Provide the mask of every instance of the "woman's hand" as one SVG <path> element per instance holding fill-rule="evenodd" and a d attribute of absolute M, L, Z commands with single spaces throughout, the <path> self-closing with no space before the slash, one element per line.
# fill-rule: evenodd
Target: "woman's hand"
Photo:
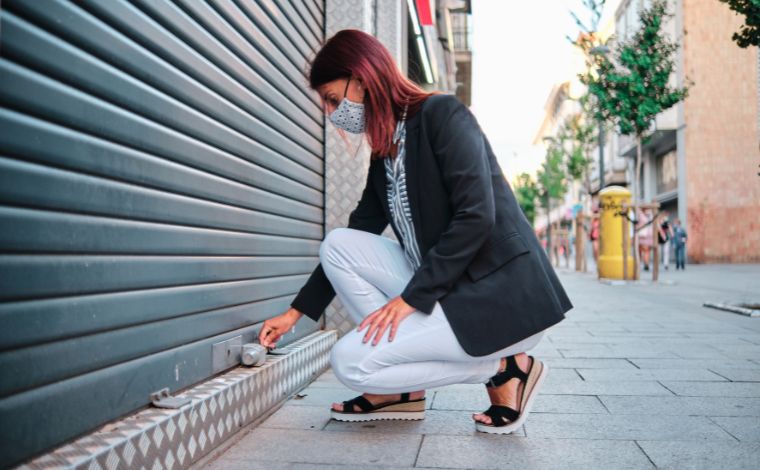
<path fill-rule="evenodd" d="M 303 314 L 295 309 L 291 308 L 282 314 L 265 321 L 259 333 L 259 340 L 260 344 L 268 348 L 274 348 L 281 336 L 293 327 Z"/>
<path fill-rule="evenodd" d="M 365 326 L 369 325 L 369 328 L 362 341 L 366 343 L 376 331 L 376 336 L 372 344 L 377 345 L 382 338 L 388 326 L 390 326 L 389 341 L 393 340 L 396 334 L 400 322 L 416 310 L 415 308 L 409 305 L 399 296 L 391 300 L 384 306 L 368 315 L 360 324 L 357 331 L 361 331 Z"/>

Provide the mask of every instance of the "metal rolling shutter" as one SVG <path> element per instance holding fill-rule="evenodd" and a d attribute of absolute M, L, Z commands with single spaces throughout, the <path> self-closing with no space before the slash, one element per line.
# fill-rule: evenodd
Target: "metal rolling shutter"
<path fill-rule="evenodd" d="M 264 319 L 284 311 L 315 265 L 323 232 L 323 118 L 316 95 L 306 90 L 305 67 L 323 39 L 324 2 L 317 0 L 137 0 L 33 1 L 3 0 L 0 34 L 0 394 L 0 462 L 14 463 L 149 403 L 149 393 L 165 387 L 177 391 L 217 373 L 212 364 L 212 344 L 241 334 L 246 342 Z M 288 339 L 295 340 L 319 327 L 305 318 Z"/>

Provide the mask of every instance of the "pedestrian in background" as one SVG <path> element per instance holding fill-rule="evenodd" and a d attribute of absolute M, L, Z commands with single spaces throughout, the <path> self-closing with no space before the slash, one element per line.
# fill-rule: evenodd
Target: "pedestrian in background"
<path fill-rule="evenodd" d="M 591 226 L 589 232 L 589 238 L 592 244 L 592 249 L 593 257 L 596 264 L 598 262 L 599 250 L 600 224 L 600 216 L 598 208 L 594 208 L 591 220 Z"/>
<path fill-rule="evenodd" d="M 520 208 L 487 139 L 470 110 L 453 95 L 425 92 L 402 74 L 388 50 L 373 36 L 357 30 L 342 30 L 328 40 L 313 59 L 309 73 L 309 87 L 318 92 L 330 121 L 342 131 L 365 135 L 372 150 L 366 184 L 355 210 L 349 215 L 348 228 L 333 229 L 320 245 L 320 261 L 285 313 L 264 322 L 258 339 L 269 348 L 304 315 L 317 322 L 336 293 L 359 328 L 346 333 L 333 347 L 329 360 L 337 378 L 346 386 L 364 394 L 332 406 L 331 417 L 345 421 L 365 421 L 381 419 L 423 419 L 425 411 L 425 389 L 459 383 L 485 383 L 492 405 L 485 413 L 473 415 L 477 431 L 507 434 L 521 427 L 548 369 L 541 361 L 524 353 L 536 346 L 547 328 L 561 321 L 572 306 L 532 228 Z M 380 235 L 390 223 L 399 242 Z"/>
<path fill-rule="evenodd" d="M 660 215 L 661 221 L 658 227 L 658 242 L 661 246 L 662 262 L 665 269 L 668 270 L 669 268 L 670 251 L 671 241 L 673 238 L 673 231 L 669 219 L 669 215 L 667 211 L 661 211 Z"/>
<path fill-rule="evenodd" d="M 651 209 L 647 208 L 641 211 L 636 230 L 638 231 L 639 237 L 639 253 L 640 259 L 644 264 L 644 270 L 647 271 L 649 270 L 650 257 L 651 249 L 653 245 L 652 227 L 650 225 L 653 221 Z"/>
<path fill-rule="evenodd" d="M 676 269 L 680 269 L 685 270 L 685 249 L 687 238 L 687 231 L 681 226 L 680 219 L 675 219 L 673 229 L 673 240 L 676 258 Z"/>

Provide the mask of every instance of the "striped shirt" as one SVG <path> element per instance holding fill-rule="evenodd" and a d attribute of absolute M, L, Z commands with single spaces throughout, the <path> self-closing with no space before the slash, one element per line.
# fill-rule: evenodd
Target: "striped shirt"
<path fill-rule="evenodd" d="M 405 139 L 406 133 L 405 120 L 401 120 L 393 138 L 399 142 L 397 156 L 393 158 L 389 157 L 384 158 L 388 203 L 393 221 L 401 238 L 401 243 L 404 249 L 405 256 L 415 270 L 421 265 L 421 257 L 417 243 L 407 191 L 405 167 Z"/>

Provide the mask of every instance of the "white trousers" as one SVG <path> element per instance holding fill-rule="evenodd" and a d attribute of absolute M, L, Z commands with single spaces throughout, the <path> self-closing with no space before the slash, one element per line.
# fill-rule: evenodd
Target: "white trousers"
<path fill-rule="evenodd" d="M 388 330 L 376 346 L 372 345 L 374 335 L 366 344 L 362 341 L 368 327 L 359 332 L 354 328 L 343 336 L 333 347 L 330 358 L 332 368 L 338 379 L 349 388 L 365 393 L 390 394 L 415 391 L 457 383 L 484 383 L 498 372 L 501 357 L 510 356 L 533 349 L 541 339 L 543 331 L 487 356 L 470 356 L 460 346 L 440 306 L 438 302 L 430 315 L 415 310 L 400 323 L 394 341 L 388 342 Z M 386 237 L 348 228 L 339 228 L 330 231 L 320 247 L 320 258 L 323 269 L 353 321 L 358 325 L 366 316 L 384 305 L 403 291 L 413 274 L 412 268 L 407 260 L 399 243 Z"/>

